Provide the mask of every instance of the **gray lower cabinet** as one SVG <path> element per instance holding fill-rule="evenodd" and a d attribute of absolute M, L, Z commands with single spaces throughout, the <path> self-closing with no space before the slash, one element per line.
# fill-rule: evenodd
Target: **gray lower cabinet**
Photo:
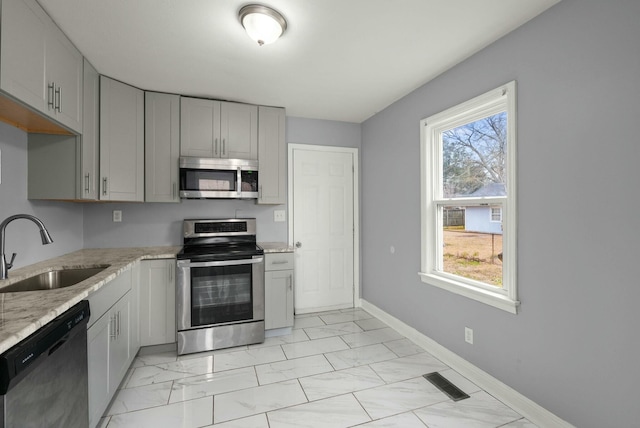
<path fill-rule="evenodd" d="M 81 54 L 35 0 L 2 0 L 0 47 L 0 89 L 37 111 L 42 113 L 77 133 L 82 133 L 82 98 L 83 58 Z"/>
<path fill-rule="evenodd" d="M 269 253 L 265 254 L 265 330 L 289 327 L 293 326 L 294 322 L 293 292 L 294 270 L 294 254 L 289 252 L 287 253 Z"/>
<path fill-rule="evenodd" d="M 286 204 L 286 175 L 287 171 L 286 162 L 285 121 L 285 109 L 281 108 L 260 106 L 258 109 L 259 115 L 258 138 L 259 184 L 259 191 L 258 204 Z"/>
<path fill-rule="evenodd" d="M 95 293 L 89 296 L 91 315 L 87 332 L 89 411 L 90 427 L 94 427 L 99 423 L 100 419 L 138 351 L 135 341 L 137 335 L 135 331 L 137 312 L 135 302 L 136 289 L 134 283 L 137 279 L 134 273 L 136 268 L 126 270 Z"/>
<path fill-rule="evenodd" d="M 180 97 L 176 95 L 150 92 L 145 92 L 145 202 L 180 202 L 178 191 L 180 144 Z"/>
<path fill-rule="evenodd" d="M 121 201 L 135 201 L 142 202 L 144 198 L 144 94 L 142 90 L 104 76 L 100 76 L 100 190 L 100 200 Z"/>
<path fill-rule="evenodd" d="M 162 259 L 141 261 L 140 282 L 140 308 L 139 312 L 140 322 L 140 336 L 141 346 L 145 346 L 176 343 L 175 282 L 175 259 Z"/>

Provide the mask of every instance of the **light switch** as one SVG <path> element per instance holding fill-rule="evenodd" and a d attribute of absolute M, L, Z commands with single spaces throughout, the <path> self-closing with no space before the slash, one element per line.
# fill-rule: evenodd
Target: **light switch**
<path fill-rule="evenodd" d="M 286 220 L 286 214 L 285 210 L 274 210 L 274 222 L 285 222 Z"/>
<path fill-rule="evenodd" d="M 113 213 L 113 222 L 122 222 L 122 211 L 120 210 L 114 210 Z"/>

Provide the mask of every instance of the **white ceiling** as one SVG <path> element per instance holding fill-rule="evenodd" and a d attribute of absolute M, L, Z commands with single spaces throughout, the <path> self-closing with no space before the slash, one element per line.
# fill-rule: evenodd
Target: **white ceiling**
<path fill-rule="evenodd" d="M 247 36 L 237 18 L 237 11 L 252 0 L 38 0 L 50 15 L 99 72 L 143 89 L 251 103 L 286 107 L 289 116 L 336 120 L 359 123 L 529 20 L 560 0 L 270 0 L 258 1 L 280 11 L 288 21 L 288 29 L 281 39 L 273 44 L 260 47 Z"/>

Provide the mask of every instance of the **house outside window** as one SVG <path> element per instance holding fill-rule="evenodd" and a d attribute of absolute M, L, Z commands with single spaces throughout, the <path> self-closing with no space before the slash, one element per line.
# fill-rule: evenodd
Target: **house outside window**
<path fill-rule="evenodd" d="M 514 81 L 421 121 L 422 246 L 421 279 L 424 283 L 442 288 L 513 313 L 517 312 L 516 255 L 516 100 L 516 86 Z M 449 218 L 454 210 L 464 212 L 464 224 L 454 225 Z"/>

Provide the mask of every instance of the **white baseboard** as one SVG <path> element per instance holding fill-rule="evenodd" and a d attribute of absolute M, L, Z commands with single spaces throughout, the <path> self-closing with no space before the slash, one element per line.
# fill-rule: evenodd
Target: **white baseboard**
<path fill-rule="evenodd" d="M 373 315 L 415 343 L 487 392 L 492 395 L 536 425 L 542 427 L 575 428 L 575 427 L 516 391 L 500 381 L 418 331 L 365 300 L 361 298 L 360 307 Z"/>

